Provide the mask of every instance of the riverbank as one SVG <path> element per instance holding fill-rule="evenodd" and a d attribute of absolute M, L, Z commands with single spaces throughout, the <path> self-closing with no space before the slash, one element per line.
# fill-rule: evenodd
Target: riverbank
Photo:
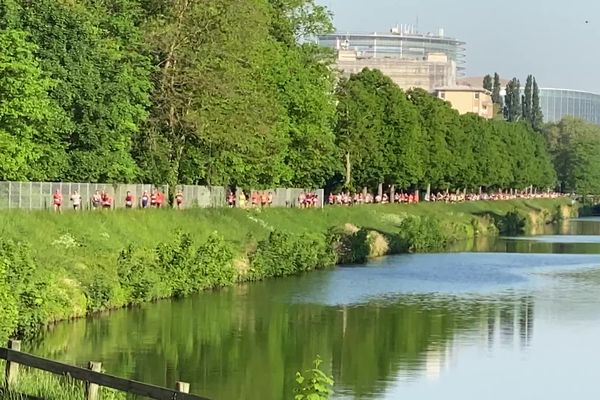
<path fill-rule="evenodd" d="M 323 209 L 276 209 L 260 210 L 216 209 L 121 211 L 106 213 L 64 214 L 13 212 L 0 214 L 0 227 L 2 234 L 0 277 L 0 340 L 13 333 L 32 334 L 45 324 L 101 311 L 233 284 L 237 282 L 289 275 L 330 266 L 343 262 L 362 262 L 368 257 L 402 252 L 436 250 L 450 242 L 506 232 L 533 231 L 547 223 L 570 216 L 573 210 L 568 199 L 515 201 L 347 207 L 330 207 Z"/>

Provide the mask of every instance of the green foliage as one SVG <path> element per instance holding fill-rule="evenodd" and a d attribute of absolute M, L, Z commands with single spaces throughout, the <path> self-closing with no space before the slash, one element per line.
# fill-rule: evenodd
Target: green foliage
<path fill-rule="evenodd" d="M 307 234 L 297 235 L 287 233 L 280 231 L 273 231 L 267 239 L 259 242 L 255 253 L 251 255 L 251 275 L 254 280 L 262 279 L 268 277 L 283 277 L 313 270 L 326 268 L 334 265 L 335 259 L 333 252 L 324 236 Z"/>
<path fill-rule="evenodd" d="M 491 92 L 493 89 L 493 81 L 491 75 L 489 75 L 489 74 L 485 76 L 483 80 L 483 88 Z"/>
<path fill-rule="evenodd" d="M 501 90 L 501 84 L 500 77 L 498 73 L 495 73 L 494 76 L 493 81 L 492 96 L 492 100 L 494 104 L 495 105 L 500 109 L 504 108 L 503 107 L 503 101 L 501 95 L 500 96 Z"/>
<path fill-rule="evenodd" d="M 399 227 L 399 235 L 405 246 L 409 251 L 420 252 L 441 250 L 446 247 L 448 240 L 440 224 L 436 219 L 429 217 L 424 217 L 410 216 L 403 220 Z"/>
<path fill-rule="evenodd" d="M 527 224 L 527 218 L 520 213 L 516 210 L 509 212 L 502 216 L 496 216 L 496 225 L 499 231 L 503 235 L 519 235 L 525 233 Z"/>
<path fill-rule="evenodd" d="M 65 118 L 61 111 L 49 97 L 47 92 L 56 84 L 44 74 L 38 60 L 33 54 L 38 48 L 29 41 L 27 33 L 19 30 L 9 29 L 0 31 L 0 180 L 25 180 L 29 179 L 50 180 L 63 176 L 66 162 L 64 147 L 61 138 Z"/>
<path fill-rule="evenodd" d="M 370 249 L 368 237 L 368 230 L 364 229 L 358 229 L 355 231 L 348 232 L 340 228 L 331 228 L 328 233 L 332 247 L 337 257 L 337 262 L 340 264 L 359 264 L 367 262 L 369 257 Z"/>
<path fill-rule="evenodd" d="M 545 138 L 553 159 L 561 190 L 568 192 L 575 192 L 582 195 L 600 193 L 600 172 L 597 167 L 600 162 L 600 127 L 572 117 L 566 117 L 556 124 L 548 125 L 544 131 Z"/>
<path fill-rule="evenodd" d="M 513 78 L 506 86 L 506 90 L 504 112 L 504 116 L 507 121 L 512 122 L 517 122 L 521 119 L 523 111 L 521 103 L 521 98 L 520 83 L 517 78 Z"/>
<path fill-rule="evenodd" d="M 295 390 L 296 395 L 294 397 L 295 400 L 327 400 L 333 393 L 332 386 L 333 388 L 334 382 L 333 377 L 328 375 L 321 370 L 322 359 L 319 356 L 314 362 L 314 366 L 312 369 L 308 370 L 303 373 L 299 372 L 296 373 L 296 379 L 297 387 Z"/>

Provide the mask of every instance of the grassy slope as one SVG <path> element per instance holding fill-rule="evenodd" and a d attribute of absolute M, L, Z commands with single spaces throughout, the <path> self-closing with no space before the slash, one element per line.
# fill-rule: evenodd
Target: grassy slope
<path fill-rule="evenodd" d="M 516 208 L 526 213 L 544 208 L 552 210 L 559 204 L 567 204 L 567 200 L 534 200 L 526 201 L 481 202 L 457 204 L 430 204 L 345 207 L 327 207 L 323 209 L 275 209 L 246 211 L 237 209 L 193 209 L 181 211 L 163 210 L 123 210 L 111 212 L 66 213 L 61 215 L 45 212 L 14 212 L 0 213 L 0 236 L 30 243 L 37 259 L 48 267 L 70 269 L 75 263 L 91 264 L 114 261 L 118 252 L 130 243 L 149 248 L 168 239 L 178 230 L 190 233 L 196 241 L 204 240 L 212 231 L 217 231 L 241 252 L 250 235 L 257 239 L 265 238 L 272 227 L 290 232 L 325 232 L 328 228 L 349 223 L 359 226 L 391 233 L 397 232 L 397 225 L 406 215 L 429 215 L 442 221 L 449 220 L 459 223 L 467 223 L 476 215 L 482 213 L 504 214 Z M 64 246 L 52 245 L 54 241 L 67 233 L 82 246 L 66 250 Z"/>

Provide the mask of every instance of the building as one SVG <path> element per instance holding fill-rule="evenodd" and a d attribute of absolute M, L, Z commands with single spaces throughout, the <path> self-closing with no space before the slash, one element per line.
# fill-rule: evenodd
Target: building
<path fill-rule="evenodd" d="M 433 92 L 439 86 L 453 86 L 456 82 L 457 76 L 461 75 L 464 68 L 464 47 L 465 43 L 452 38 L 445 37 L 442 29 L 435 35 L 430 33 L 424 34 L 419 33 L 411 26 L 398 26 L 386 34 L 374 33 L 338 33 L 318 36 L 319 45 L 337 50 L 337 67 L 346 75 L 360 72 L 363 68 L 379 69 L 403 89 L 420 88 Z"/>
<path fill-rule="evenodd" d="M 560 121 L 563 117 L 568 116 L 579 118 L 594 124 L 600 125 L 600 94 L 582 91 L 565 89 L 545 88 L 540 88 L 540 105 L 544 118 L 544 122 L 551 123 Z"/>
<path fill-rule="evenodd" d="M 468 86 L 450 86 L 436 89 L 435 93 L 438 97 L 447 101 L 461 114 L 474 113 L 484 118 L 490 119 L 494 117 L 494 108 L 490 92 L 486 89 Z"/>

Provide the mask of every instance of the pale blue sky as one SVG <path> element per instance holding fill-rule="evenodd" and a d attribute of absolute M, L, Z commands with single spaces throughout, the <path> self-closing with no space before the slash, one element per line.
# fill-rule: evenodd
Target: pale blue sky
<path fill-rule="evenodd" d="M 467 42 L 466 60 L 467 76 L 477 76 L 496 71 L 504 78 L 518 77 L 523 82 L 528 73 L 534 74 L 542 87 L 553 87 L 584 90 L 600 93 L 600 0 L 505 0 L 501 1 L 479 0 L 317 0 L 318 4 L 326 5 L 334 14 L 334 23 L 339 31 L 386 32 L 397 24 L 415 24 L 418 15 L 420 32 L 437 32 L 438 28 L 444 28 L 445 34 Z"/>

